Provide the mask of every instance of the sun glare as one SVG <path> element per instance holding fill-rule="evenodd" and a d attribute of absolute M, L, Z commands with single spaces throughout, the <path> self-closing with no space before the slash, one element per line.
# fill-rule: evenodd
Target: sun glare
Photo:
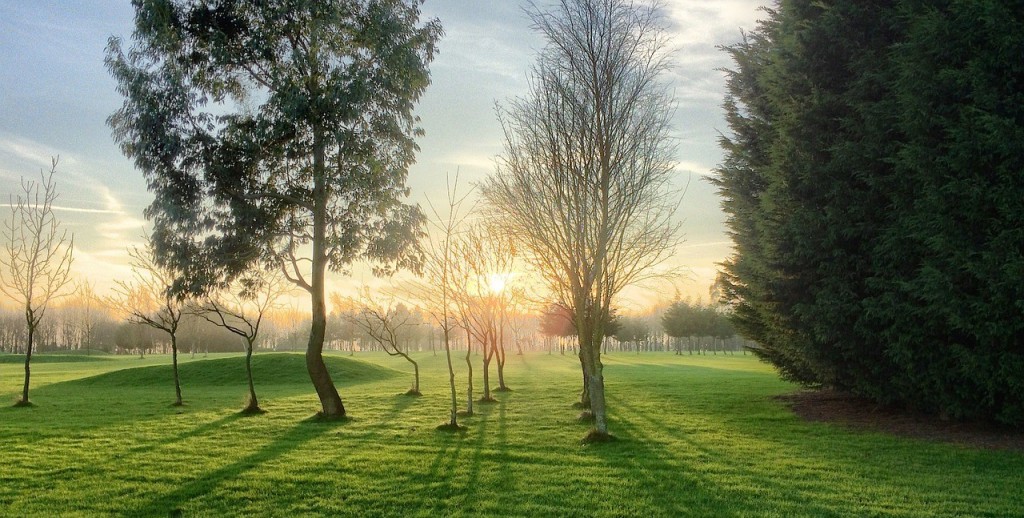
<path fill-rule="evenodd" d="M 507 284 L 509 278 L 511 274 L 505 273 L 495 273 L 488 276 L 488 286 L 491 292 L 496 294 L 503 292 Z"/>

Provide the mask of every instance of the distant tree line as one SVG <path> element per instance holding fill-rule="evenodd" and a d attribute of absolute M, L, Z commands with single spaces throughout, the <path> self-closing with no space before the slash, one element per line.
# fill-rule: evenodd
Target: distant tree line
<path fill-rule="evenodd" d="M 741 351 L 745 354 L 747 348 L 755 345 L 738 336 L 729 317 L 728 308 L 719 305 L 677 300 L 667 307 L 655 308 L 649 314 L 635 315 L 622 315 L 612 310 L 613 317 L 606 326 L 608 334 L 602 346 L 604 352 L 673 352 L 677 354 L 712 354 Z M 551 353 L 556 349 L 563 355 L 568 351 L 575 353 L 577 345 L 572 321 L 567 309 L 554 304 L 549 306 L 539 318 L 538 330 L 544 340 L 541 346 Z"/>
<path fill-rule="evenodd" d="M 1024 30 L 1024 11 L 1019 2 L 998 0 L 892 1 L 781 1 L 743 41 L 726 49 L 734 60 L 725 107 L 731 134 L 720 139 L 726 154 L 717 179 L 737 253 L 724 263 L 724 284 L 738 330 L 763 346 L 756 352 L 793 381 L 852 392 L 888 404 L 899 404 L 954 418 L 989 419 L 1024 426 L 1024 175 Z"/>

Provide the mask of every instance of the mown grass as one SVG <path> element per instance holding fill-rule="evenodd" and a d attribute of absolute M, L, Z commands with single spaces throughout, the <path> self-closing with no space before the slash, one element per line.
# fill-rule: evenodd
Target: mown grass
<path fill-rule="evenodd" d="M 829 424 L 802 422 L 771 396 L 795 390 L 750 357 L 680 357 L 658 354 L 607 356 L 610 423 L 616 442 L 585 446 L 579 442 L 587 429 L 570 406 L 578 389 L 578 363 L 571 357 L 541 355 L 510 356 L 507 377 L 513 392 L 497 393 L 498 403 L 476 406 L 477 415 L 463 419 L 466 431 L 452 435 L 434 429 L 446 419 L 446 375 L 442 358 L 421 353 L 424 398 L 401 396 L 412 382 L 404 360 L 377 356 L 331 357 L 330 365 L 352 418 L 344 422 L 321 422 L 311 418 L 318 405 L 305 374 L 301 356 L 257 354 L 256 381 L 266 415 L 240 416 L 246 392 L 240 356 L 182 362 L 185 407 L 170 407 L 173 397 L 167 357 L 41 364 L 34 371 L 33 408 L 0 407 L 0 514 L 49 516 L 111 514 L 141 516 L 193 515 L 502 516 L 1024 516 L 1024 453 L 989 451 L 849 430 Z M 0 364 L 0 400 L 13 402 L 21 383 L 18 364 Z"/>

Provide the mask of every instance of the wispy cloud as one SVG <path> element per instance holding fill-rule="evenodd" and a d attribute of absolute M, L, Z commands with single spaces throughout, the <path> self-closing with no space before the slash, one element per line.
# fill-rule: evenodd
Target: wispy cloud
<path fill-rule="evenodd" d="M 51 207 L 57 211 L 98 214 L 116 214 L 123 215 L 122 211 L 118 210 L 98 209 L 58 206 L 55 205 Z"/>

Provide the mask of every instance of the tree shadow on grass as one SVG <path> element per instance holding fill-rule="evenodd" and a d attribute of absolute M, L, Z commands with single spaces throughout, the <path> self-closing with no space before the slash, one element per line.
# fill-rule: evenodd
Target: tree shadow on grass
<path fill-rule="evenodd" d="M 586 455 L 598 458 L 609 468 L 618 473 L 616 479 L 634 486 L 618 493 L 636 494 L 635 505 L 646 504 L 654 507 L 641 510 L 634 509 L 628 514 L 641 514 L 665 516 L 689 516 L 694 515 L 733 516 L 737 515 L 727 510 L 729 502 L 723 495 L 716 493 L 713 483 L 702 479 L 693 469 L 669 459 L 669 454 L 661 448 L 652 447 L 647 438 L 627 420 L 615 419 L 612 424 L 618 440 L 608 443 L 583 446 Z M 690 502 L 702 502 L 701 507 L 687 505 Z M 666 495 L 679 496 L 683 498 L 665 499 Z"/>
<path fill-rule="evenodd" d="M 467 429 L 467 433 L 445 440 L 447 444 L 435 457 L 431 464 L 427 476 L 427 480 L 443 480 L 443 493 L 455 499 L 445 506 L 449 509 L 473 509 L 475 494 L 479 486 L 479 479 L 483 458 L 483 450 L 487 443 L 488 432 L 489 412 L 476 412 L 473 417 L 473 425 Z M 468 451 L 467 458 L 470 464 L 465 479 L 465 483 L 460 487 L 456 487 L 456 468 L 460 463 L 464 448 Z M 458 444 L 453 451 L 449 451 L 447 445 L 456 440 Z"/>
<path fill-rule="evenodd" d="M 644 480 L 642 488 L 651 492 L 653 501 L 658 501 L 657 494 L 685 495 L 685 501 L 676 501 L 675 507 L 661 510 L 672 515 L 709 514 L 720 516 L 730 516 L 763 513 L 778 513 L 784 515 L 796 512 L 807 515 L 824 516 L 836 515 L 836 510 L 813 502 L 814 495 L 808 495 L 806 487 L 801 487 L 775 465 L 759 465 L 756 471 L 743 472 L 744 466 L 728 466 L 729 472 L 719 473 L 699 461 L 727 458 L 738 453 L 729 451 L 726 446 L 716 450 L 685 436 L 685 432 L 672 429 L 657 419 L 617 398 L 610 399 L 621 417 L 614 419 L 612 426 L 621 440 L 614 444 L 588 448 L 595 455 Z M 684 443 L 688 452 L 697 452 L 697 456 L 681 457 L 666 437 Z M 722 476 L 734 481 L 738 478 L 744 480 L 738 487 L 730 487 L 723 483 Z M 713 509 L 681 507 L 690 503 L 712 505 Z M 732 437 L 743 436 L 742 432 L 733 429 Z M 788 449 L 785 445 L 772 443 L 772 447 Z M 772 500 L 765 500 L 762 495 L 776 495 Z M 794 458 L 803 458 L 799 452 L 792 452 Z"/>
<path fill-rule="evenodd" d="M 346 421 L 318 421 L 311 418 L 301 422 L 254 453 L 220 468 L 203 474 L 198 477 L 179 486 L 176 490 L 163 494 L 138 508 L 131 510 L 126 514 L 138 516 L 165 516 L 180 513 L 192 500 L 208 494 L 224 481 L 240 478 L 247 472 L 263 464 L 285 455 L 297 449 L 302 445 L 341 426 L 345 426 Z"/>

